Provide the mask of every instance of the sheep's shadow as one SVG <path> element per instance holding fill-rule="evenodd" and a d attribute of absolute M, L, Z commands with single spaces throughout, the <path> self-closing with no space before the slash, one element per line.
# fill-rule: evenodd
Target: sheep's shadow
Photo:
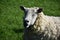
<path fill-rule="evenodd" d="M 14 29 L 12 30 L 16 33 L 23 33 L 23 30 L 25 29 Z"/>

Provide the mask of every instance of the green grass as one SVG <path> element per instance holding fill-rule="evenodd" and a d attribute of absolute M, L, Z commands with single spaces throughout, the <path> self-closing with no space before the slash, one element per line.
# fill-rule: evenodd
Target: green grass
<path fill-rule="evenodd" d="M 23 28 L 24 30 L 23 23 L 23 18 L 24 14 L 23 11 L 18 7 L 21 5 L 28 7 L 32 7 L 37 6 L 38 7 L 42 7 L 45 14 L 48 15 L 56 16 L 60 16 L 60 0 L 0 0 L 0 40 L 23 40 L 22 36 L 23 34 Z"/>

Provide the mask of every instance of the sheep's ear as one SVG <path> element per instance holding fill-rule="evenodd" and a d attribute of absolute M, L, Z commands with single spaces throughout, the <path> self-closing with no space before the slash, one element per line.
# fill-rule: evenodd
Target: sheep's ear
<path fill-rule="evenodd" d="M 41 9 L 40 7 L 37 11 L 37 13 L 39 13 L 43 11 L 42 7 Z"/>
<path fill-rule="evenodd" d="M 20 9 L 24 11 L 25 9 L 25 7 L 24 6 L 20 6 Z"/>

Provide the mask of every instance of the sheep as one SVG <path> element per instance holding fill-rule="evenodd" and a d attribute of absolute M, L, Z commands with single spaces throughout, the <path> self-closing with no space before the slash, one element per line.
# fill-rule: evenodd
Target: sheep
<path fill-rule="evenodd" d="M 60 40 L 59 38 L 60 36 L 60 17 L 50 16 L 45 15 L 43 12 L 42 8 L 36 7 L 27 8 L 22 6 L 19 7 L 24 11 L 25 15 L 23 19 L 25 29 L 24 27 L 24 40 Z"/>

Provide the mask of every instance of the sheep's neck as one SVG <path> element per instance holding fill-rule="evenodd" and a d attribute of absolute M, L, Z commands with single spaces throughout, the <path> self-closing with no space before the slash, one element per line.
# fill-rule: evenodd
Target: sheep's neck
<path fill-rule="evenodd" d="M 47 20 L 45 20 L 45 15 L 43 13 L 39 13 L 34 25 L 34 27 L 35 31 L 39 31 L 42 32 L 43 31 L 45 27 L 43 27 L 43 23 L 46 24 Z"/>

